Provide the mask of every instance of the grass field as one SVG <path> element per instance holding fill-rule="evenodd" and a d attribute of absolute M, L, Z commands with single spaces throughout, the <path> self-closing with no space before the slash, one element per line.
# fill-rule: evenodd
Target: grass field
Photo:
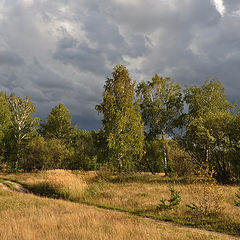
<path fill-rule="evenodd" d="M 170 221 L 180 224 L 193 226 L 201 228 L 240 236 L 240 208 L 234 205 L 235 192 L 238 190 L 239 186 L 224 186 L 199 182 L 192 179 L 174 179 L 166 178 L 160 175 L 140 174 L 133 176 L 125 176 L 119 177 L 115 176 L 100 177 L 94 172 L 85 173 L 56 170 L 38 173 L 0 175 L 2 179 L 9 179 L 21 182 L 35 194 L 56 198 L 61 198 L 69 201 L 39 197 L 35 195 L 4 190 L 0 187 L 0 239 L 230 239 L 225 237 L 213 236 L 181 229 L 175 226 L 163 226 L 154 221 L 141 218 L 137 216 L 145 216 L 153 219 Z M 180 204 L 173 209 L 160 211 L 156 209 L 160 203 L 160 199 L 169 199 L 169 186 L 173 186 L 176 190 L 180 192 L 181 200 Z M 131 213 L 132 215 L 97 208 L 93 206 L 119 210 L 123 212 Z M 193 210 L 185 205 L 193 203 L 200 208 Z M 205 213 L 199 210 L 205 207 L 207 209 Z"/>

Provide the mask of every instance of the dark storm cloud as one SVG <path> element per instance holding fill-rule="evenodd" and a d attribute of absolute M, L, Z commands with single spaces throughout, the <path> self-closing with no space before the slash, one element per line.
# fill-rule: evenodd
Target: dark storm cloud
<path fill-rule="evenodd" d="M 81 126 L 82 129 L 91 130 L 98 130 L 94 128 L 97 126 L 101 126 L 101 121 L 99 116 L 99 119 L 92 118 L 91 116 L 77 116 L 73 115 L 72 118 L 72 124 L 75 125 Z"/>
<path fill-rule="evenodd" d="M 24 63 L 23 59 L 17 54 L 13 52 L 5 50 L 1 52 L 0 53 L 0 65 L 14 66 L 21 65 Z"/>
<path fill-rule="evenodd" d="M 240 10 L 240 1 L 238 0 L 223 0 L 224 5 L 227 12 L 230 13 L 235 13 Z"/>
<path fill-rule="evenodd" d="M 101 56 L 101 51 L 97 49 L 92 49 L 85 45 L 80 45 L 79 47 L 69 48 L 59 48 L 54 55 L 54 58 L 61 61 L 65 64 L 70 64 L 74 65 L 83 71 L 93 72 L 96 74 L 103 74 L 107 71 L 106 70 L 103 58 L 105 57 Z"/>
<path fill-rule="evenodd" d="M 148 80 L 153 77 L 155 73 L 165 76 L 170 76 L 176 81 L 183 84 L 193 84 L 200 83 L 207 78 L 218 77 L 224 84 L 230 97 L 237 99 L 240 86 L 239 76 L 240 56 L 240 0 L 224 0 L 223 5 L 225 9 L 224 13 L 217 9 L 213 0 L 147 0 L 103 0 L 99 1 L 79 0 L 61 0 L 57 1 L 43 0 L 15 0 L 13 1 L 0 1 L 0 89 L 8 93 L 13 92 L 23 97 L 29 95 L 37 107 L 40 117 L 46 117 L 54 106 L 62 101 L 68 108 L 73 116 L 73 122 L 78 124 L 80 128 L 96 128 L 100 126 L 100 118 L 94 109 L 95 105 L 101 102 L 102 91 L 106 77 L 110 75 L 115 64 L 125 64 L 130 71 L 132 78 L 138 81 L 143 79 Z"/>

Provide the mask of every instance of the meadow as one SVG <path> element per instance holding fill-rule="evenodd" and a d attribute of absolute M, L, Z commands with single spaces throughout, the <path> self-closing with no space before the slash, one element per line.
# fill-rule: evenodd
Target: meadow
<path fill-rule="evenodd" d="M 0 189 L 0 239 L 133 239 L 230 239 L 230 235 L 236 240 L 240 235 L 240 208 L 235 205 L 236 197 L 235 193 L 238 192 L 239 186 L 220 185 L 194 178 L 171 178 L 165 177 L 160 174 L 139 174 L 120 176 L 111 174 L 107 172 L 88 172 L 60 170 L 51 170 L 34 173 L 0 174 L 2 185 Z M 171 197 L 171 188 L 180 195 L 180 203 L 170 208 L 160 208 L 161 200 L 168 204 Z M 14 182 L 24 189 L 28 189 L 28 193 L 14 191 Z M 215 235 L 208 232 L 197 232 L 195 228 L 222 233 L 224 235 Z M 171 224 L 167 225 L 161 224 L 163 220 Z"/>

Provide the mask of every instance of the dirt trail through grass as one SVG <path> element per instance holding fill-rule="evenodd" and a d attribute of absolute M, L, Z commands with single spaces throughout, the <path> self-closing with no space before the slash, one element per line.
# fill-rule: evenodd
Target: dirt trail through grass
<path fill-rule="evenodd" d="M 229 234 L 220 233 L 206 230 L 178 224 L 164 221 L 157 220 L 150 217 L 141 216 L 136 213 L 130 213 L 116 208 L 112 208 L 105 206 L 100 206 L 95 204 L 87 203 L 77 203 L 79 204 L 91 206 L 97 208 L 105 209 L 107 211 L 118 212 L 122 212 L 123 214 L 132 215 L 139 218 L 140 219 L 144 219 L 161 225 L 168 226 L 176 227 L 182 230 L 190 231 L 195 233 L 206 234 L 215 238 L 216 236 L 216 239 L 220 238 L 233 239 L 240 239 L 240 237 L 228 235 Z M 31 193 L 28 189 L 23 186 L 25 185 L 10 180 L 4 179 L 0 179 L 0 187 L 7 191 L 16 191 L 28 194 L 29 193 Z"/>

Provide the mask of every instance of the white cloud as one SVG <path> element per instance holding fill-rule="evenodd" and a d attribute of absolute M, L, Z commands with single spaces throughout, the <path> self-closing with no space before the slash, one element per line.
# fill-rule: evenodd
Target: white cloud
<path fill-rule="evenodd" d="M 137 6 L 139 4 L 139 0 L 129 0 L 131 1 L 127 0 L 115 0 L 116 3 L 120 4 L 129 5 L 133 5 Z"/>
<path fill-rule="evenodd" d="M 26 5 L 32 5 L 34 1 L 35 0 L 23 0 Z"/>
<path fill-rule="evenodd" d="M 219 13 L 223 16 L 225 12 L 225 8 L 224 5 L 223 0 L 213 0 L 213 4 L 214 3 L 216 8 Z"/>

